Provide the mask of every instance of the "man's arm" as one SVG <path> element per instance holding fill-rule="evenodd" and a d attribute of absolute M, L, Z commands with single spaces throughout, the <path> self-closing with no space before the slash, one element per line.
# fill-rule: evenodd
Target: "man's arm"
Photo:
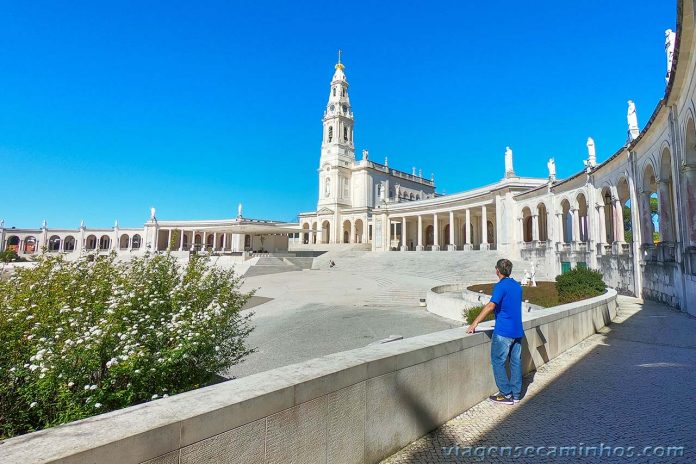
<path fill-rule="evenodd" d="M 482 310 L 479 314 L 466 330 L 466 333 L 474 333 L 476 328 L 478 324 L 486 318 L 495 308 L 495 303 L 489 302 L 484 306 Z"/>

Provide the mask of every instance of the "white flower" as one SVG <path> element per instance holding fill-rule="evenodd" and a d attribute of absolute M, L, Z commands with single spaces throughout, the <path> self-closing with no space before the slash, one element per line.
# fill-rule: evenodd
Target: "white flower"
<path fill-rule="evenodd" d="M 84 386 L 84 390 L 88 390 L 90 389 L 90 385 L 88 384 Z"/>
<path fill-rule="evenodd" d="M 74 386 L 74 382 L 70 381 L 70 383 L 69 381 L 67 385 L 70 389 L 71 388 Z"/>
<path fill-rule="evenodd" d="M 30 404 L 30 408 L 34 408 L 37 404 L 37 402 L 33 402 Z"/>
<path fill-rule="evenodd" d="M 164 394 L 163 397 L 163 398 L 167 398 L 170 396 L 168 394 Z"/>
<path fill-rule="evenodd" d="M 155 394 L 151 397 L 152 400 L 160 398 L 159 397 L 159 395 Z"/>
<path fill-rule="evenodd" d="M 100 403 L 95 403 L 94 408 L 98 408 L 97 409 L 101 407 L 103 405 Z"/>
<path fill-rule="evenodd" d="M 32 372 L 39 368 L 39 366 L 32 364 L 29 367 L 30 371 L 32 371 Z"/>

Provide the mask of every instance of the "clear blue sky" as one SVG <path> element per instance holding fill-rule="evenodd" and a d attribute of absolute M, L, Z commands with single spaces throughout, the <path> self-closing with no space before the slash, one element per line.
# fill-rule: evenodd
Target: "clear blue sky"
<path fill-rule="evenodd" d="M 244 202 L 245 216 L 293 221 L 298 213 L 316 208 L 322 117 L 338 48 L 343 49 L 354 114 L 356 153 L 368 147 L 372 158 L 408 172 L 416 165 L 427 177 L 434 171 L 439 192 L 453 193 L 496 181 L 504 174 L 504 146 L 512 146 L 518 175 L 547 177 L 546 160 L 555 156 L 560 178 L 582 169 L 587 136 L 594 137 L 600 162 L 626 142 L 626 100 L 635 100 L 641 128 L 664 93 L 664 29 L 675 28 L 677 2 L 648 0 L 563 2 L 546 0 L 533 2 L 333 2 L 92 2 L 3 2 L 0 6 L 0 143 L 3 200 L 0 214 L 7 226 L 36 227 L 46 218 L 50 227 L 77 227 L 84 217 L 87 226 L 142 226 L 154 205 L 161 219 L 234 218 L 238 201 Z"/>

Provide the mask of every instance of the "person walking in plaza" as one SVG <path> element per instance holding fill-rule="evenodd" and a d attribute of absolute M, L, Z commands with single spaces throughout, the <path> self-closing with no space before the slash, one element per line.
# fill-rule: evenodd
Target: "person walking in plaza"
<path fill-rule="evenodd" d="M 497 394 L 488 398 L 495 403 L 511 405 L 520 401 L 522 382 L 521 362 L 522 340 L 524 334 L 521 315 L 522 289 L 520 284 L 510 277 L 512 269 L 512 262 L 506 259 L 499 259 L 495 267 L 496 274 L 499 280 L 494 287 L 490 301 L 470 325 L 466 332 L 474 333 L 477 326 L 489 314 L 494 310 L 495 316 L 495 325 L 491 342 L 491 361 L 494 378 L 499 390 Z M 505 365 L 509 358 L 510 376 L 508 379 Z"/>

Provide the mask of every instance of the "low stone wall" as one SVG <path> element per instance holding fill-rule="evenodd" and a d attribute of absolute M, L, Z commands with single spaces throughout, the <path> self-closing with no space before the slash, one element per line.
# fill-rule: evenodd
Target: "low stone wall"
<path fill-rule="evenodd" d="M 468 284 L 450 284 L 433 287 L 426 294 L 426 309 L 430 312 L 449 319 L 464 322 L 463 314 L 463 310 L 477 305 L 461 298 L 462 292 L 466 291 Z M 451 294 L 456 292 L 456 295 Z"/>
<path fill-rule="evenodd" d="M 8 440 L 0 444 L 0 463 L 140 463 L 157 464 L 230 462 L 251 463 L 374 463 L 393 453 L 479 402 L 496 391 L 489 364 L 490 332 L 467 335 L 463 327 L 335 354 L 181 394 Z M 526 338 L 523 347 L 523 368 L 525 373 L 532 371 L 609 323 L 616 313 L 616 291 L 610 290 L 602 296 L 567 305 L 532 312 L 529 319 L 523 322 Z"/>
<path fill-rule="evenodd" d="M 468 290 L 469 284 L 448 284 L 434 287 L 430 289 L 426 295 L 426 303 L 428 311 L 443 317 L 465 323 L 467 322 L 463 314 L 464 310 L 487 304 L 490 300 L 490 296 L 480 292 L 476 292 Z M 522 314 L 545 308 L 526 302 L 522 302 Z"/>

